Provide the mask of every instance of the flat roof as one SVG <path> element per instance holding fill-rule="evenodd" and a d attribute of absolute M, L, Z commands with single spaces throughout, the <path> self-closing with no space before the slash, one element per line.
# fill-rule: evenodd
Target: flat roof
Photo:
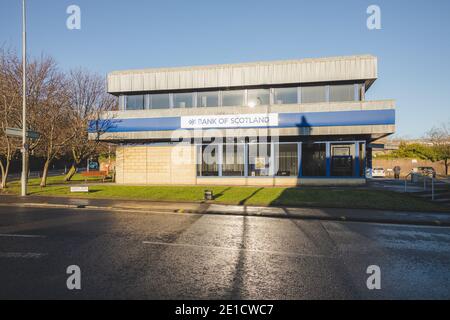
<path fill-rule="evenodd" d="M 234 87 L 304 83 L 339 81 L 368 81 L 369 86 L 377 77 L 377 57 L 370 55 L 358 55 L 354 56 L 346 56 L 289 60 L 266 61 L 243 63 L 161 68 L 154 68 L 130 70 L 114 71 L 108 74 L 108 92 L 116 94 L 131 92 L 208 89 Z"/>

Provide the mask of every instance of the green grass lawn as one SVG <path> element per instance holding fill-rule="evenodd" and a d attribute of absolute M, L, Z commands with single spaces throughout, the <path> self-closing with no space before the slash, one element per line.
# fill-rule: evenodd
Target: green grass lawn
<path fill-rule="evenodd" d="M 137 200 L 170 201 L 191 201 L 198 202 L 203 200 L 204 190 L 209 189 L 213 191 L 215 196 L 214 203 L 272 206 L 315 207 L 355 208 L 418 211 L 433 211 L 450 212 L 450 208 L 405 194 L 379 190 L 351 188 L 293 188 L 271 187 L 238 187 L 216 186 L 212 187 L 200 186 L 131 186 L 94 184 L 90 186 L 90 192 L 86 194 L 71 194 L 69 185 L 61 185 L 63 177 L 51 177 L 47 188 L 40 188 L 38 179 L 30 180 L 29 191 L 31 195 L 52 196 L 64 196 L 94 198 L 128 199 Z M 19 192 L 20 185 L 15 181 L 6 192 L 15 194 Z M 73 182 L 79 182 L 85 180 L 78 174 Z"/>
<path fill-rule="evenodd" d="M 64 184 L 77 184 L 82 183 L 84 182 L 86 178 L 81 175 L 82 174 L 77 173 L 72 177 L 71 181 L 67 182 L 64 182 L 64 175 L 55 176 L 51 176 L 47 178 L 47 185 Z M 40 178 L 30 178 L 28 182 L 29 187 L 30 186 L 39 186 L 41 181 Z M 20 185 L 20 180 L 9 181 L 8 185 L 11 189 L 18 188 Z M 87 177 L 87 182 L 102 182 L 102 179 L 98 177 Z"/>

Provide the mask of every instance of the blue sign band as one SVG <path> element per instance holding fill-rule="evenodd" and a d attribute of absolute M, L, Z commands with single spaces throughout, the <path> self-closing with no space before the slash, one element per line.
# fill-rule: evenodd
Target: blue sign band
<path fill-rule="evenodd" d="M 327 112 L 286 113 L 279 113 L 279 121 L 278 126 L 270 128 L 286 128 L 297 127 L 301 128 L 331 126 L 350 126 L 373 125 L 395 125 L 395 109 L 386 109 L 384 110 L 339 111 Z M 99 131 L 108 132 L 131 132 L 154 131 L 164 131 L 181 129 L 181 117 L 161 117 L 159 118 L 140 118 L 118 119 L 90 121 L 89 132 L 95 132 Z"/>

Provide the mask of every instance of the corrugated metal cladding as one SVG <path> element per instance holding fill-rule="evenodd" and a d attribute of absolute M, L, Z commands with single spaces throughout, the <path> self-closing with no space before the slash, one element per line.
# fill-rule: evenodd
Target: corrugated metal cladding
<path fill-rule="evenodd" d="M 108 74 L 108 92 L 113 93 L 140 91 L 197 89 L 262 85 L 333 81 L 377 79 L 377 58 L 370 55 L 355 56 L 296 60 L 219 65 L 171 68 L 166 68 L 120 71 L 116 71 Z"/>

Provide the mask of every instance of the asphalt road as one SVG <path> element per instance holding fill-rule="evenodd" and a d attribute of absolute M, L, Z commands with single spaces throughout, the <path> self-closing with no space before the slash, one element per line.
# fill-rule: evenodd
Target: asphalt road
<path fill-rule="evenodd" d="M 0 298 L 128 299 L 309 299 L 450 298 L 450 228 L 322 221 L 311 221 L 256 217 L 184 214 L 118 212 L 79 209 L 25 208 L 0 206 Z M 78 265 L 81 270 L 81 290 L 68 290 L 66 285 L 68 265 Z M 369 265 L 378 265 L 381 269 L 381 290 L 368 290 L 366 269 Z"/>

